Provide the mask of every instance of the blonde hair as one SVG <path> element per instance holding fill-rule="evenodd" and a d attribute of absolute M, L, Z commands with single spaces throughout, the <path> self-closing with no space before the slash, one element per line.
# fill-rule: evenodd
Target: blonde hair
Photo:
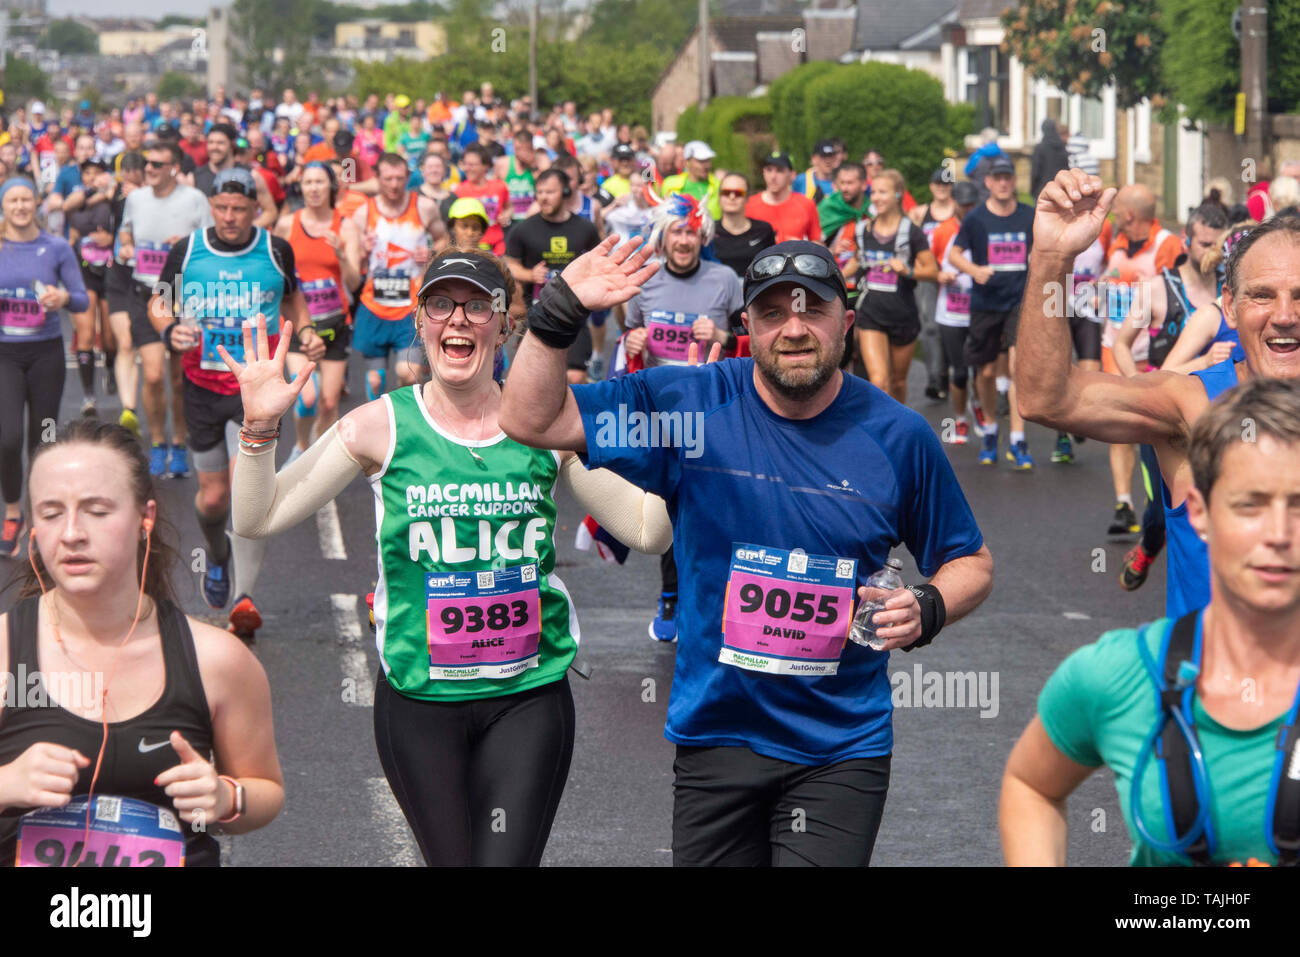
<path fill-rule="evenodd" d="M 1269 192 L 1269 198 L 1274 210 L 1279 210 L 1289 207 L 1300 206 L 1300 180 L 1288 175 L 1275 177 L 1271 182 Z"/>

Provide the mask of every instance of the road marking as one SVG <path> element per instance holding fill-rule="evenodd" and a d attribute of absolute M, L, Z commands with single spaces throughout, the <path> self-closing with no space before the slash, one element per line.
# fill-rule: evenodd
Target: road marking
<path fill-rule="evenodd" d="M 379 830 L 383 844 L 383 855 L 381 860 L 372 863 L 382 866 L 397 866 L 414 867 L 422 865 L 422 857 L 405 818 L 393 795 L 387 780 L 383 777 L 367 778 L 365 784 L 371 810 L 371 818 Z"/>
<path fill-rule="evenodd" d="M 1091 620 L 1091 616 L 1085 613 L 1068 611 L 1063 613 L 1063 617 L 1072 620 Z"/>
<path fill-rule="evenodd" d="M 341 658 L 343 676 L 353 693 L 345 699 L 348 703 L 364 707 L 372 707 L 374 702 L 374 686 L 371 670 L 365 655 L 362 627 L 357 612 L 358 596 L 350 594 L 331 594 L 330 599 L 337 632 L 344 645 Z"/>
<path fill-rule="evenodd" d="M 321 552 L 325 559 L 334 560 L 347 560 L 347 555 L 342 536 L 336 503 L 332 499 L 317 511 L 316 518 L 320 541 Z"/>

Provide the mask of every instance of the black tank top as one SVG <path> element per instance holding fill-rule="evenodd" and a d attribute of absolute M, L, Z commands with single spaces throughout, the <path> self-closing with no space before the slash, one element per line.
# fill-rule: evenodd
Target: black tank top
<path fill-rule="evenodd" d="M 171 798 L 152 780 L 179 762 L 172 746 L 154 747 L 177 729 L 200 754 L 211 760 L 213 737 L 209 710 L 201 680 L 191 630 L 182 612 L 170 602 L 159 602 L 158 611 L 166 684 L 159 700 L 139 716 L 109 725 L 108 738 L 95 794 L 128 797 L 173 810 Z M 72 795 L 87 795 L 103 735 L 101 721 L 88 719 L 57 706 L 25 707 L 29 695 L 40 694 L 38 701 L 47 699 L 38 661 L 38 597 L 18 603 L 8 615 L 10 685 L 14 686 L 13 705 L 0 708 L 0 765 L 10 764 L 35 743 L 49 742 L 78 750 L 92 761 L 81 773 Z M 219 845 L 207 832 L 196 832 L 182 823 L 186 833 L 186 866 L 219 866 Z M 19 817 L 32 808 L 10 808 L 0 812 L 0 866 L 13 866 Z M 29 684 L 27 676 L 39 675 Z"/>

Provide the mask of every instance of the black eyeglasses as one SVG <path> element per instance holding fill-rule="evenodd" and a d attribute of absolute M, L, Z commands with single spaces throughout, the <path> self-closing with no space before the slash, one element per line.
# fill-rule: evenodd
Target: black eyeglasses
<path fill-rule="evenodd" d="M 171 161 L 166 161 L 146 160 L 145 165 L 150 168 L 164 168 L 171 165 Z"/>
<path fill-rule="evenodd" d="M 492 300 L 479 297 L 472 298 L 464 301 L 458 301 L 444 295 L 428 296 L 424 304 L 424 312 L 431 322 L 445 322 L 451 318 L 457 307 L 461 308 L 466 319 L 473 324 L 485 324 L 492 318 L 494 312 Z"/>

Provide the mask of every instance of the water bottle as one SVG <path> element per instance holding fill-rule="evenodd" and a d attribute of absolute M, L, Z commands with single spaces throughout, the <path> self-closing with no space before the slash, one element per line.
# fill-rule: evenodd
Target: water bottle
<path fill-rule="evenodd" d="M 850 631 L 850 637 L 855 643 L 880 651 L 887 640 L 876 637 L 876 629 L 871 619 L 875 612 L 884 609 L 885 598 L 866 599 L 860 604 L 854 617 Z M 871 575 L 866 582 L 866 587 L 892 592 L 904 586 L 900 573 L 903 564 L 897 559 L 889 558 L 883 568 Z"/>

